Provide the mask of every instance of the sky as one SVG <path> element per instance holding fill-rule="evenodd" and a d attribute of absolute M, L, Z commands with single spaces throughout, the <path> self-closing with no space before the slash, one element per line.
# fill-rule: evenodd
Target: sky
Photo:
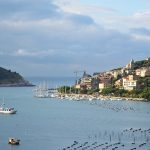
<path fill-rule="evenodd" d="M 124 66 L 133 58 L 135 61 L 144 59 L 150 56 L 150 0 L 127 0 L 123 1 L 119 0 L 0 0 L 0 66 L 17 72 L 26 77 L 35 76 L 74 76 L 74 71 L 79 71 L 86 70 L 88 74 L 93 74 L 95 72 L 100 72 Z"/>

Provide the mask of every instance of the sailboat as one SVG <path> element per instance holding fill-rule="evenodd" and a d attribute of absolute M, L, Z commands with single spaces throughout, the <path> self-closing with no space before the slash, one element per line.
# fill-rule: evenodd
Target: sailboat
<path fill-rule="evenodd" d="M 38 98 L 48 98 L 49 96 L 49 92 L 48 87 L 46 83 L 42 83 L 44 84 L 39 84 L 41 85 L 37 86 L 33 89 L 34 93 L 34 96 Z"/>

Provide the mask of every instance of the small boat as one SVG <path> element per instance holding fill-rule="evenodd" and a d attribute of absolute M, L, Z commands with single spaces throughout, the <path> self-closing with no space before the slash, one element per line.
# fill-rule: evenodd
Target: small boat
<path fill-rule="evenodd" d="M 9 114 L 15 114 L 17 111 L 13 108 L 8 108 L 0 107 L 0 113 Z"/>
<path fill-rule="evenodd" d="M 19 145 L 20 144 L 20 140 L 18 139 L 13 138 L 9 138 L 8 143 L 8 144 L 15 145 Z"/>
<path fill-rule="evenodd" d="M 17 112 L 14 108 L 10 108 L 4 107 L 4 102 L 0 107 L 0 113 L 7 114 L 15 114 Z"/>

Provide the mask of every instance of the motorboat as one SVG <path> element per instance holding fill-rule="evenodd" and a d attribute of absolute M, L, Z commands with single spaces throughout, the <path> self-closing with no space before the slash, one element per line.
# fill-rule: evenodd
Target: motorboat
<path fill-rule="evenodd" d="M 0 113 L 7 114 L 14 114 L 18 111 L 13 108 L 14 107 L 7 108 L 9 107 L 4 107 L 5 104 L 3 103 L 4 104 L 0 105 Z"/>
<path fill-rule="evenodd" d="M 19 145 L 20 144 L 20 140 L 18 139 L 13 138 L 9 138 L 8 143 L 8 144 L 15 145 Z"/>
<path fill-rule="evenodd" d="M 13 108 L 5 108 L 0 106 L 0 113 L 9 114 L 15 114 L 17 111 Z"/>

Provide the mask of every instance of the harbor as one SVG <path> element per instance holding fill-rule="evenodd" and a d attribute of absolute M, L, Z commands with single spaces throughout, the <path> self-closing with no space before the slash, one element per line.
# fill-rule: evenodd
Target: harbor
<path fill-rule="evenodd" d="M 149 100 L 142 98 L 125 97 L 108 96 L 101 95 L 100 93 L 92 94 L 77 94 L 73 93 L 69 92 L 71 93 L 66 93 L 64 92 L 62 93 L 58 91 L 58 88 L 50 88 L 45 84 L 40 84 L 40 85 L 35 87 L 33 90 L 33 96 L 37 98 L 55 98 L 60 99 L 77 100 L 77 101 L 80 100 L 90 100 L 88 101 L 97 100 L 115 100 L 122 101 L 120 100 L 138 101 L 142 101 L 146 102 Z"/>
<path fill-rule="evenodd" d="M 141 101 L 145 102 L 150 101 L 144 98 L 125 97 L 117 96 L 108 95 L 108 96 L 103 95 L 99 92 L 98 92 L 91 94 L 81 94 L 77 92 L 76 93 L 71 91 L 72 87 L 73 88 L 75 87 L 72 85 L 67 86 L 61 85 L 63 86 L 57 87 L 56 85 L 53 87 L 49 87 L 47 83 L 45 82 L 43 82 L 33 88 L 33 96 L 37 98 L 55 98 L 60 99 L 75 100 L 79 101 L 80 100 L 90 100 L 88 101 L 97 100 L 109 100 L 114 101 L 118 100 L 119 101 L 123 100 L 132 101 Z M 69 87 L 70 88 L 66 93 L 66 91 L 65 87 Z M 62 91 L 60 91 L 61 87 L 64 87 L 64 90 Z"/>
<path fill-rule="evenodd" d="M 0 13 L 0 80 L 0 150 L 150 150 L 150 0 L 128 0 L 124 1 L 118 0 L 27 0 L 0 0 L 0 4 L 1 8 Z"/>
<path fill-rule="evenodd" d="M 121 100 L 116 98 L 111 101 L 112 97 L 106 98 L 108 97 L 99 97 L 87 95 L 83 95 L 77 94 L 73 95 L 65 94 L 61 94 L 57 97 L 53 98 L 38 98 L 33 95 L 33 91 L 34 87 L 24 88 L 6 88 L 1 88 L 0 97 L 4 96 L 6 98 L 5 102 L 6 104 L 14 107 L 17 111 L 17 115 L 6 115 L 0 114 L 0 120 L 1 124 L 0 133 L 0 149 L 9 149 L 12 147 L 8 143 L 8 137 L 17 137 L 21 140 L 21 144 L 17 146 L 13 146 L 13 149 L 23 150 L 30 149 L 42 150 L 41 149 L 47 150 L 51 149 L 56 150 L 74 150 L 72 149 L 81 150 L 83 149 L 88 150 L 94 149 L 97 150 L 110 150 L 114 149 L 123 150 L 130 150 L 134 148 L 138 150 L 149 150 L 150 143 L 149 132 L 149 126 L 150 122 L 149 118 L 150 112 L 150 106 L 149 102 L 138 101 L 128 100 Z"/>

